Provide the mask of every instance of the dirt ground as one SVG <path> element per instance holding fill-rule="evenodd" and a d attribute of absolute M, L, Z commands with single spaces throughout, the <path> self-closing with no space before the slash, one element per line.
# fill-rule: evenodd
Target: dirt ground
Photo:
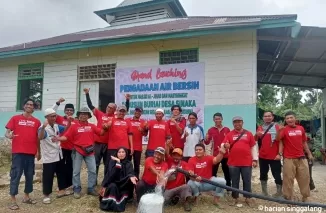
<path fill-rule="evenodd" d="M 39 202 L 33 206 L 21 203 L 24 188 L 24 184 L 20 184 L 18 199 L 18 204 L 21 208 L 16 212 L 51 213 L 59 213 L 63 212 L 68 213 L 77 212 L 81 213 L 100 212 L 98 198 L 86 195 L 86 181 L 87 179 L 86 168 L 82 172 L 83 194 L 81 199 L 77 200 L 71 196 L 58 199 L 55 198 L 55 194 L 52 195 L 52 204 L 46 205 L 42 203 L 42 183 L 34 183 L 34 191 L 30 196 Z M 220 210 L 216 209 L 212 204 L 213 198 L 208 194 L 206 194 L 201 196 L 199 204 L 193 207 L 192 213 L 196 213 L 231 212 L 290 212 L 292 211 L 268 210 L 259 210 L 259 207 L 263 206 L 268 207 L 287 207 L 284 205 L 278 204 L 261 200 L 255 200 L 256 204 L 255 208 L 250 208 L 243 203 L 243 207 L 239 208 L 229 206 L 230 200 L 227 196 L 220 201 L 224 209 Z M 326 192 L 326 175 L 325 170 L 326 166 L 321 165 L 317 161 L 313 168 L 313 177 L 318 190 L 318 192 L 311 193 L 310 202 L 326 203 L 326 197 L 324 196 Z M 11 212 L 7 207 L 10 200 L 8 194 L 9 190 L 9 187 L 0 188 L 0 213 Z M 253 192 L 260 193 L 259 173 L 259 169 L 257 168 L 253 170 L 252 184 Z M 164 209 L 164 213 L 175 213 L 184 212 L 181 204 L 174 207 L 168 207 Z M 269 188 L 270 194 L 275 193 L 275 188 L 273 180 L 269 179 Z M 128 204 L 126 213 L 135 213 L 136 209 L 132 204 Z M 298 200 L 300 194 L 298 190 L 298 186 L 296 184 L 295 191 Z M 99 178 L 99 182 L 103 179 L 103 168 L 99 168 L 102 172 Z M 221 172 L 218 176 L 222 176 Z M 54 187 L 56 189 L 56 183 Z"/>

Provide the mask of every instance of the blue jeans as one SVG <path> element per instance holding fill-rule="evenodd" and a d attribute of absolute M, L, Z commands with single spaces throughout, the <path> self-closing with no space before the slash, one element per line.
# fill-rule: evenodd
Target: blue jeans
<path fill-rule="evenodd" d="M 241 175 L 243 183 L 243 191 L 251 192 L 251 183 L 252 171 L 252 167 L 250 166 L 241 166 L 237 167 L 233 166 L 229 166 L 229 171 L 231 176 L 231 180 L 232 188 L 234 188 L 239 189 L 240 175 Z M 237 192 L 233 192 L 232 190 L 232 197 L 235 199 L 239 198 L 239 193 Z M 246 198 L 251 198 L 251 196 L 245 195 L 243 196 Z"/>
<path fill-rule="evenodd" d="M 82 163 L 83 159 L 85 161 L 88 172 L 88 192 L 92 192 L 95 188 L 97 176 L 96 175 L 96 164 L 95 157 L 94 155 L 88 156 L 84 156 L 79 153 L 75 150 L 72 151 L 73 169 L 73 191 L 77 193 L 81 193 L 81 186 L 80 175 Z"/>
<path fill-rule="evenodd" d="M 192 190 L 193 196 L 199 196 L 200 192 L 216 191 L 215 192 L 214 196 L 223 197 L 224 195 L 224 189 L 207 183 L 199 182 L 191 180 L 190 181 L 189 179 L 188 184 Z M 211 177 L 210 180 L 217 183 L 222 185 L 226 185 L 226 181 L 224 178 L 216 177 Z"/>
<path fill-rule="evenodd" d="M 24 193 L 28 194 L 32 192 L 33 190 L 33 179 L 35 172 L 35 164 L 34 159 L 35 161 L 35 155 L 27 154 L 12 154 L 12 162 L 10 174 L 11 179 L 10 180 L 10 196 L 14 196 L 18 194 L 18 189 L 21 177 L 24 172 L 25 180 L 25 188 Z"/>

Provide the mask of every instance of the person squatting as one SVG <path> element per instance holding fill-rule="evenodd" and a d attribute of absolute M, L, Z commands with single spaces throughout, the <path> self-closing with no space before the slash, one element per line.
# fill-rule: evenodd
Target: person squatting
<path fill-rule="evenodd" d="M 239 204 L 239 193 L 226 191 L 222 188 L 203 182 L 204 179 L 234 188 L 239 189 L 241 176 L 244 191 L 251 192 L 252 169 L 259 164 L 262 195 L 270 196 L 267 189 L 268 172 L 270 167 L 276 186 L 276 193 L 272 196 L 292 200 L 294 178 L 298 183 L 303 202 L 307 202 L 311 189 L 316 191 L 311 175 L 311 168 L 308 164 L 313 158 L 308 146 L 306 133 L 302 126 L 297 124 L 295 115 L 292 111 L 285 114 L 286 127 L 275 123 L 273 113 L 269 111 L 265 112 L 263 125 L 259 126 L 255 134 L 245 129 L 243 117 L 237 116 L 232 118 L 233 130 L 223 125 L 223 114 L 215 113 L 212 119 L 214 124 L 205 134 L 202 126 L 198 125 L 197 113 L 191 112 L 186 119 L 182 114 L 182 108 L 177 105 L 171 106 L 171 119 L 164 119 L 164 109 L 156 109 L 155 119 L 147 121 L 142 118 L 143 107 L 135 107 L 133 118 L 125 118 L 129 108 L 130 95 L 126 95 L 126 106 L 109 103 L 104 113 L 94 107 L 90 98 L 90 89 L 84 89 L 88 107 L 84 107 L 75 113 L 74 105 L 67 103 L 64 108 L 65 116 L 57 115 L 56 110 L 66 100 L 62 97 L 53 106 L 44 111 L 45 121 L 42 123 L 34 117 L 35 103 L 31 98 L 24 102 L 24 113 L 11 117 L 6 126 L 6 137 L 12 140 L 12 164 L 10 174 L 10 190 L 11 202 L 8 209 L 15 210 L 20 209 L 16 199 L 21 176 L 25 174 L 25 189 L 22 203 L 33 205 L 37 202 L 28 195 L 33 191 L 34 158 L 41 159 L 43 164 L 42 186 L 43 190 L 43 204 L 50 204 L 54 177 L 56 175 L 58 190 L 56 197 L 61 198 L 72 195 L 77 199 L 82 197 L 82 185 L 80 175 L 83 160 L 86 164 L 88 176 L 86 194 L 99 197 L 99 209 L 106 211 L 121 212 L 125 211 L 127 203 L 134 201 L 137 205 L 144 194 L 154 192 L 157 185 L 162 183 L 165 205 L 175 205 L 181 202 L 185 211 L 191 211 L 193 205 L 197 205 L 200 195 L 204 192 L 211 192 L 213 199 L 213 205 L 220 209 L 224 208 L 220 201 L 223 196 L 230 197 L 230 206 Z M 143 148 L 142 137 L 150 134 L 145 152 L 144 170 L 141 176 L 140 167 Z M 164 175 L 168 170 L 177 167 L 189 172 L 189 176 L 174 171 L 166 180 Z M 98 177 L 101 159 L 104 163 L 104 178 L 98 185 Z M 250 196 L 245 195 L 245 203 L 251 207 L 256 204 Z M 218 166 L 221 165 L 224 177 L 217 177 Z M 97 126 L 87 121 L 94 115 L 97 120 Z M 206 145 L 211 145 L 212 149 L 211 156 L 206 151 Z M 283 178 L 282 174 L 282 165 L 283 161 Z"/>

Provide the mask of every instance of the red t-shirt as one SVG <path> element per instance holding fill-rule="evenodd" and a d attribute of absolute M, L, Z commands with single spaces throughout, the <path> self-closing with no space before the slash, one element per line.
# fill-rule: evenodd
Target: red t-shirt
<path fill-rule="evenodd" d="M 224 140 L 224 143 L 230 143 L 230 146 L 234 146 L 230 149 L 228 160 L 228 165 L 233 166 L 252 166 L 252 162 L 253 160 L 251 152 L 251 148 L 256 144 L 254 137 L 252 133 L 246 130 L 246 131 L 243 135 L 238 141 L 234 143 L 234 142 L 238 137 L 238 136 L 242 133 L 235 130 L 233 130 L 227 134 Z"/>
<path fill-rule="evenodd" d="M 216 156 L 219 152 L 219 148 L 224 140 L 225 136 L 230 132 L 230 129 L 227 127 L 223 127 L 220 131 L 216 126 L 212 127 L 208 130 L 208 134 L 209 136 L 208 140 L 205 140 L 205 144 L 207 145 L 211 142 L 212 138 L 214 142 L 214 150 L 213 155 Z M 228 151 L 224 154 L 224 158 L 227 158 L 228 156 Z"/>
<path fill-rule="evenodd" d="M 177 122 L 181 128 L 182 130 L 180 134 L 179 131 L 178 131 L 175 123 L 169 120 L 168 122 L 167 120 L 168 127 L 169 127 L 172 139 L 172 144 L 173 144 L 175 148 L 179 148 L 183 149 L 184 147 L 185 140 L 183 139 L 181 139 L 181 137 L 184 131 L 184 129 L 186 125 L 186 119 L 184 118 L 183 117 L 179 123 L 177 120 Z"/>
<path fill-rule="evenodd" d="M 284 153 L 283 154 L 284 158 L 299 158 L 305 156 L 304 153 L 304 148 L 303 144 L 306 140 L 307 139 L 305 131 L 303 127 L 298 125 L 295 126 L 297 127 L 293 127 L 287 126 L 282 130 L 280 134 L 280 138 L 283 142 L 284 149 Z"/>
<path fill-rule="evenodd" d="M 100 135 L 101 131 L 101 129 L 96 127 L 95 125 L 87 122 L 84 123 L 79 121 L 78 122 L 70 127 L 64 134 L 64 135 L 69 141 L 73 141 L 74 147 L 78 153 L 79 153 L 84 156 L 88 156 L 82 147 L 86 147 L 90 146 L 94 144 L 94 134 Z M 92 153 L 88 155 L 92 155 L 95 153 Z M 62 142 L 60 143 L 64 143 L 66 142 Z"/>
<path fill-rule="evenodd" d="M 198 156 L 191 157 L 188 162 L 189 168 L 191 170 L 197 175 L 203 178 L 210 179 L 212 176 L 212 172 L 213 162 L 214 156 L 206 155 L 208 156 L 204 156 L 201 158 L 196 157 Z"/>
<path fill-rule="evenodd" d="M 145 161 L 144 172 L 142 178 L 142 180 L 146 183 L 150 185 L 156 185 L 157 175 L 153 173 L 149 168 L 154 166 L 154 167 L 157 171 L 161 171 L 166 172 L 168 168 L 168 166 L 166 162 L 162 161 L 161 163 L 157 164 L 154 163 L 154 158 L 152 157 L 148 157 Z"/>
<path fill-rule="evenodd" d="M 126 120 L 117 118 L 113 118 L 112 120 L 112 124 L 109 131 L 108 148 L 109 149 L 117 149 L 122 146 L 128 149 L 130 149 L 129 142 L 129 136 L 127 135 L 131 134 L 130 122 Z"/>
<path fill-rule="evenodd" d="M 93 112 L 93 113 L 97 120 L 97 127 L 101 129 L 102 129 L 104 123 L 108 123 L 114 116 L 114 114 L 110 115 L 106 114 L 95 108 Z M 109 136 L 108 137 L 108 132 L 105 132 L 103 136 L 101 136 L 95 135 L 95 142 L 107 144 Z"/>
<path fill-rule="evenodd" d="M 57 115 L 56 119 L 56 123 L 59 125 L 66 126 L 68 125 L 68 121 L 66 116 L 63 116 Z M 72 150 L 74 146 L 72 141 L 66 141 L 62 143 L 61 142 L 61 146 L 63 149 Z M 77 122 L 79 121 L 76 118 L 75 121 L 71 122 L 71 125 L 73 125 Z"/>
<path fill-rule="evenodd" d="M 27 118 L 21 114 L 20 115 L 16 115 L 11 118 L 8 122 L 6 126 L 6 129 L 11 129 L 9 130 L 13 131 L 13 135 L 15 135 L 12 140 L 12 153 L 30 154 L 34 155 L 37 153 L 38 135 L 38 130 L 41 125 L 41 123 L 39 120 L 32 116 L 29 118 Z"/>
<path fill-rule="evenodd" d="M 268 131 L 262 140 L 262 142 L 261 147 L 259 151 L 259 158 L 267 159 L 270 160 L 274 160 L 277 155 L 278 155 L 279 151 L 279 141 L 275 140 L 272 144 L 272 138 L 270 133 Z M 258 133 L 260 131 L 265 132 L 262 127 L 263 126 L 259 126 L 257 130 Z M 275 124 L 275 128 L 277 132 L 279 129 L 279 125 Z"/>
<path fill-rule="evenodd" d="M 145 123 L 145 120 L 141 119 L 137 120 L 133 118 L 128 118 L 127 121 L 130 122 L 131 128 L 130 130 L 133 135 L 133 147 L 135 151 L 142 151 L 142 140 L 143 136 L 145 136 L 140 130 L 139 132 L 139 127 L 143 127 Z"/>
<path fill-rule="evenodd" d="M 174 180 L 168 181 L 166 185 L 166 189 L 169 190 L 175 188 L 176 188 L 185 184 L 186 184 L 186 178 L 184 174 L 177 172 L 176 175 L 176 179 Z M 166 161 L 169 169 L 178 167 L 181 169 L 185 170 L 189 170 L 189 167 L 187 162 L 183 161 L 180 162 L 180 164 L 174 162 L 173 158 L 172 157 L 168 157 Z"/>
<path fill-rule="evenodd" d="M 149 135 L 149 139 L 147 147 L 148 150 L 154 150 L 158 147 L 165 147 L 165 143 L 168 136 L 171 136 L 169 127 L 168 126 L 167 122 L 166 122 L 163 120 L 159 121 L 155 120 L 152 120 L 148 122 Z"/>

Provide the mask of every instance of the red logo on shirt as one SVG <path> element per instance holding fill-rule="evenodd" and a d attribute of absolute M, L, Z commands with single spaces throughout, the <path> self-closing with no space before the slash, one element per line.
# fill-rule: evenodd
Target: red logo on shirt
<path fill-rule="evenodd" d="M 165 125 L 160 124 L 156 124 L 152 127 L 155 129 L 165 129 Z"/>
<path fill-rule="evenodd" d="M 201 169 L 207 167 L 207 162 L 204 162 L 200 163 L 196 163 L 196 168 Z"/>
<path fill-rule="evenodd" d="M 241 138 L 239 139 L 247 139 L 247 134 L 243 134 Z M 238 135 L 234 135 L 233 137 L 233 141 L 234 141 L 240 136 Z"/>
<path fill-rule="evenodd" d="M 35 123 L 34 121 L 24 120 L 19 120 L 18 125 L 23 126 L 25 126 L 34 127 Z"/>
<path fill-rule="evenodd" d="M 300 130 L 291 130 L 288 132 L 289 136 L 302 136 L 302 131 Z"/>
<path fill-rule="evenodd" d="M 105 121 L 109 120 L 108 119 L 108 117 L 106 116 L 102 116 L 102 120 Z"/>
<path fill-rule="evenodd" d="M 138 127 L 142 124 L 139 122 L 131 122 L 131 125 L 134 126 Z"/>
<path fill-rule="evenodd" d="M 114 124 L 116 126 L 126 126 L 127 124 L 127 122 L 125 121 L 115 121 Z"/>
<path fill-rule="evenodd" d="M 85 126 L 83 127 L 78 127 L 77 131 L 80 132 L 90 132 L 92 130 L 91 126 Z"/>

